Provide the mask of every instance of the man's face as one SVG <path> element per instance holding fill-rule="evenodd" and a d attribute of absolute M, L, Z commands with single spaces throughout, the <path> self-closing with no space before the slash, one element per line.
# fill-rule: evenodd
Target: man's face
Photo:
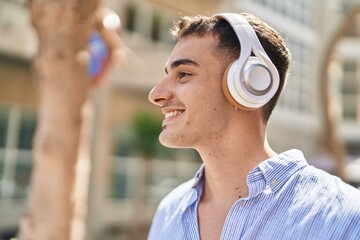
<path fill-rule="evenodd" d="M 214 52 L 217 41 L 212 35 L 205 35 L 204 37 L 188 36 L 179 40 L 173 50 L 165 67 L 166 76 L 159 84 L 155 86 L 149 94 L 149 100 L 160 107 L 165 117 L 162 124 L 163 129 L 159 137 L 160 141 L 164 146 L 182 148 L 197 148 L 221 137 L 222 133 L 228 122 L 227 115 L 227 111 L 233 110 L 231 106 L 226 100 L 221 89 L 221 81 L 223 73 L 222 60 L 219 56 L 215 56 Z"/>

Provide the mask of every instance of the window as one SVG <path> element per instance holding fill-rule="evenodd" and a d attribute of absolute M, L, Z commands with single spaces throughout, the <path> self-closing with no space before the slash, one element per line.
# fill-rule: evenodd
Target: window
<path fill-rule="evenodd" d="M 0 106 L 0 148 L 4 148 L 6 143 L 7 129 L 8 116 L 7 113 L 7 108 Z"/>
<path fill-rule="evenodd" d="M 311 99 L 313 99 L 313 84 L 310 77 L 311 69 L 309 65 L 311 62 L 311 56 L 310 52 L 309 47 L 297 39 L 296 40 L 288 38 L 287 45 L 292 55 L 292 59 L 291 70 L 289 78 L 286 86 L 286 90 L 283 92 L 283 96 L 281 97 L 279 106 L 290 111 L 293 111 L 301 113 L 310 113 L 312 110 L 312 104 L 310 104 Z"/>
<path fill-rule="evenodd" d="M 274 1 L 266 0 L 257 0 L 253 1 L 248 1 L 251 2 L 257 2 L 256 3 L 268 8 L 272 9 L 274 12 L 278 13 L 283 16 L 296 22 L 309 27 L 312 27 L 313 21 L 311 12 L 315 11 L 314 10 L 314 5 L 313 1 L 309 0 L 288 0 L 284 1 L 280 0 L 272 0 Z"/>
<path fill-rule="evenodd" d="M 169 31 L 172 26 L 172 24 L 174 17 L 158 8 L 153 7 L 153 8 L 148 5 L 145 6 L 131 3 L 126 8 L 124 25 L 126 30 L 139 34 L 152 41 L 157 42 L 161 41 L 173 44 L 173 39 Z"/>
<path fill-rule="evenodd" d="M 359 64 L 356 60 L 352 59 L 346 59 L 343 63 L 343 72 L 344 70 L 342 85 L 342 114 L 344 119 L 350 121 L 358 121 L 359 115 L 358 110 L 360 106 L 359 105 L 360 103 L 356 100 L 359 96 L 360 83 L 359 76 Z"/>
<path fill-rule="evenodd" d="M 29 185 L 32 168 L 32 155 L 27 152 L 20 151 L 18 156 L 17 163 L 14 170 L 14 180 L 16 188 L 14 190 L 13 194 L 13 198 L 19 199 L 23 199 L 26 198 L 29 189 Z"/>
<path fill-rule="evenodd" d="M 156 42 L 160 40 L 161 40 L 161 23 L 162 19 L 160 13 L 159 13 L 155 11 L 153 14 L 152 18 L 151 31 L 151 39 Z"/>
<path fill-rule="evenodd" d="M 113 151 L 113 155 L 111 158 L 112 169 L 111 178 L 111 183 L 112 185 L 110 191 L 110 197 L 116 199 L 124 199 L 130 197 L 130 193 L 127 193 L 128 188 L 127 185 L 130 181 L 130 175 L 132 174 L 130 169 L 128 169 L 129 166 L 128 161 L 130 161 L 129 157 L 132 153 L 131 144 L 133 140 L 133 137 L 131 132 L 130 127 L 123 124 L 120 124 L 117 128 L 113 137 L 114 141 Z"/>
<path fill-rule="evenodd" d="M 129 159 L 118 157 L 113 157 L 112 160 L 113 167 L 111 168 L 113 169 L 111 182 L 112 182 L 111 198 L 119 199 L 123 199 L 127 198 L 129 194 L 126 193 L 127 189 L 128 180 L 127 179 L 127 160 Z"/>
<path fill-rule="evenodd" d="M 127 30 L 131 32 L 135 30 L 136 20 L 137 15 L 136 11 L 136 7 L 135 6 L 131 4 L 130 6 L 129 4 L 126 10 L 126 26 L 125 26 Z"/>
<path fill-rule="evenodd" d="M 27 193 L 29 184 L 32 165 L 32 156 L 31 145 L 35 130 L 36 120 L 35 110 L 31 109 L 27 109 L 16 105 L 6 106 L 0 105 L 0 204 L 2 199 L 24 199 Z"/>
<path fill-rule="evenodd" d="M 23 111 L 22 113 L 22 117 L 20 122 L 19 131 L 19 135 L 18 148 L 21 149 L 32 149 L 32 144 L 33 138 L 35 131 L 36 126 L 35 113 L 32 111 Z"/>

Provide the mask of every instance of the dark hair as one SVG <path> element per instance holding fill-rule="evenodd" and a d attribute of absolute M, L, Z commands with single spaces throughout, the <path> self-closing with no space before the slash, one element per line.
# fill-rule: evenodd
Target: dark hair
<path fill-rule="evenodd" d="M 190 17 L 188 16 L 184 17 L 174 24 L 174 26 L 171 32 L 177 42 L 181 38 L 190 35 L 194 35 L 201 37 L 207 34 L 212 34 L 218 38 L 218 44 L 214 50 L 218 54 L 219 54 L 225 58 L 224 64 L 224 68 L 239 57 L 240 49 L 239 41 L 231 25 L 225 20 L 206 16 L 199 15 Z M 262 113 L 264 122 L 267 122 L 275 106 L 287 80 L 287 74 L 291 60 L 291 56 L 283 38 L 279 34 L 276 30 L 258 18 L 251 14 L 247 13 L 240 13 L 249 23 L 253 28 L 261 44 L 271 60 L 279 72 L 280 82 L 278 91 L 270 101 L 262 107 Z"/>

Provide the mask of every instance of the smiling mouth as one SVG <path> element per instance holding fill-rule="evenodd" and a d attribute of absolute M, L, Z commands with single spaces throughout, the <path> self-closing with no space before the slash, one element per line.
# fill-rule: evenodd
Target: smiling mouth
<path fill-rule="evenodd" d="M 176 111 L 172 111 L 165 114 L 165 119 L 172 117 L 178 116 L 179 115 L 183 113 L 185 111 L 181 111 L 175 110 Z"/>
<path fill-rule="evenodd" d="M 166 113 L 165 114 L 165 119 L 163 121 L 162 125 L 163 129 L 165 129 L 167 124 L 174 120 L 175 120 L 175 118 L 182 114 L 185 111 L 181 110 L 173 110 L 175 111 L 170 111 Z"/>

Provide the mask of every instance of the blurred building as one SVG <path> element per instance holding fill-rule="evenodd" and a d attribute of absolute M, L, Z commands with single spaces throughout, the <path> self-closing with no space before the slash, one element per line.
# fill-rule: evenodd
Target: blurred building
<path fill-rule="evenodd" d="M 20 1 L 0 1 L 0 114 L 0 239 L 5 230 L 9 232 L 16 230 L 18 220 L 24 207 L 24 200 L 27 194 L 32 163 L 31 146 L 32 138 L 36 124 L 36 105 L 37 97 L 36 91 L 30 77 L 30 60 L 36 50 L 36 43 L 34 34 L 29 27 L 27 10 Z"/>
<path fill-rule="evenodd" d="M 133 122 L 138 113 L 150 112 L 159 117 L 160 112 L 147 101 L 147 94 L 151 89 L 164 75 L 163 68 L 173 46 L 172 39 L 168 33 L 173 21 L 186 14 L 204 14 L 223 11 L 242 12 L 252 12 L 276 28 L 285 38 L 294 60 L 291 75 L 280 102 L 271 119 L 268 132 L 270 142 L 278 152 L 294 147 L 303 150 L 311 162 L 329 171 L 333 169 L 331 159 L 324 146 L 322 117 L 319 96 L 322 86 L 318 85 L 319 68 L 327 42 L 334 32 L 344 14 L 357 1 L 267 0 L 207 0 L 187 1 L 163 0 L 138 0 L 118 1 L 106 0 L 106 4 L 120 15 L 122 22 L 122 36 L 127 46 L 128 64 L 116 67 L 105 83 L 94 96 L 96 112 L 92 150 L 93 165 L 89 197 L 88 230 L 88 239 L 129 239 L 125 236 L 131 233 L 131 226 L 136 220 L 137 206 L 135 201 L 139 179 L 146 164 L 139 150 L 133 143 L 134 136 Z M 36 82 L 31 78 L 31 60 L 36 52 L 36 37 L 31 27 L 26 7 L 21 0 L 0 0 L 0 219 L 0 233 L 6 229 L 16 228 L 19 219 L 24 208 L 24 200 L 28 191 L 32 162 L 31 146 L 37 120 L 36 114 L 37 98 Z M 360 16 L 354 24 L 338 44 L 329 72 L 332 89 L 340 124 L 340 136 L 345 143 L 349 154 L 349 159 L 360 158 L 360 63 Z M 156 152 L 156 156 L 151 165 L 151 177 L 145 186 L 147 199 L 142 214 L 141 223 L 146 231 L 155 208 L 159 201 L 168 191 L 181 182 L 192 177 L 200 163 L 196 153 L 189 151 L 168 150 L 158 145 Z"/>

